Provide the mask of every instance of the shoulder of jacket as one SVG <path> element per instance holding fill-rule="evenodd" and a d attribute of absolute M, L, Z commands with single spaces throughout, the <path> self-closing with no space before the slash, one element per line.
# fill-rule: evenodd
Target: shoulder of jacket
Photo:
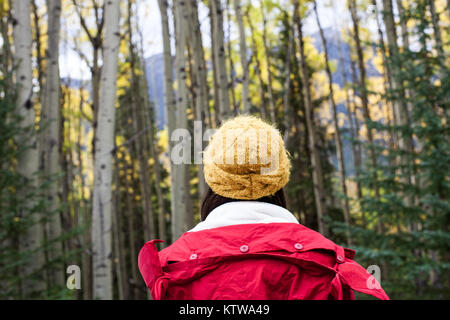
<path fill-rule="evenodd" d="M 337 275 L 342 285 L 359 292 L 370 295 L 382 300 L 389 300 L 388 296 L 383 289 L 377 279 L 358 263 L 350 259 L 345 259 L 345 261 L 337 266 Z"/>
<path fill-rule="evenodd" d="M 354 251 L 350 249 L 346 249 L 336 244 L 319 233 L 300 224 L 292 223 L 261 223 L 259 224 L 245 224 L 222 227 L 194 232 L 186 232 L 177 240 L 171 245 L 160 252 L 161 264 L 166 265 L 171 261 L 175 262 L 178 261 L 189 260 L 192 256 L 201 257 L 227 255 L 236 253 L 239 254 L 242 246 L 247 247 L 249 253 L 267 252 L 272 251 L 283 250 L 291 252 L 305 252 L 313 250 L 332 253 L 338 263 L 345 258 L 353 259 L 354 255 Z"/>

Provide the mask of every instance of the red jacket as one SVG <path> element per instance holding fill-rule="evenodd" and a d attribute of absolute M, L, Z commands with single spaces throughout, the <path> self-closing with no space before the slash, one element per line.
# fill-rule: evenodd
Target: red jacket
<path fill-rule="evenodd" d="M 245 299 L 249 300 L 264 299 L 272 300 L 283 299 L 354 299 L 353 290 L 368 294 L 381 299 L 389 299 L 377 281 L 366 270 L 353 260 L 355 252 L 337 245 L 320 234 L 299 224 L 291 223 L 258 223 L 233 225 L 193 232 L 184 233 L 175 243 L 158 253 L 154 243 L 162 240 L 152 240 L 145 244 L 139 255 L 139 269 L 154 299 L 169 299 L 234 300 Z"/>

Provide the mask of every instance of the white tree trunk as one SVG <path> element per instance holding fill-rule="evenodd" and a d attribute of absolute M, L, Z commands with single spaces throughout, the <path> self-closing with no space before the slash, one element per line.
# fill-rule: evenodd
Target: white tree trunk
<path fill-rule="evenodd" d="M 169 156 L 171 155 L 172 149 L 172 142 L 170 139 L 172 133 L 176 125 L 176 106 L 173 88 L 173 68 L 170 39 L 167 1 L 165 0 L 158 0 L 159 7 L 161 16 L 162 30 L 164 61 L 164 82 L 165 104 L 165 109 L 169 140 L 168 145 Z M 171 193 L 171 213 L 174 215 L 176 205 L 175 182 L 175 167 L 172 161 L 170 161 L 170 173 L 171 185 L 170 189 Z"/>
<path fill-rule="evenodd" d="M 186 37 L 186 28 L 184 15 L 186 14 L 186 3 L 181 1 L 174 3 L 175 10 L 174 14 L 175 18 L 176 46 L 176 53 L 175 62 L 176 66 L 177 96 L 177 120 L 176 129 L 187 129 L 187 109 L 188 99 L 186 83 L 186 63 L 185 59 Z M 188 229 L 186 216 L 188 216 L 186 205 L 189 192 L 186 181 L 187 171 L 187 164 L 181 163 L 173 165 L 174 171 L 175 205 L 175 209 L 172 213 L 172 239 L 175 240 L 184 233 Z M 178 143 L 182 148 L 185 153 L 188 136 L 184 135 L 175 137 L 183 139 Z M 176 157 L 183 156 L 185 154 L 177 154 Z"/>
<path fill-rule="evenodd" d="M 108 0 L 105 4 L 105 30 L 103 54 L 103 68 L 101 77 L 100 100 L 98 118 L 98 125 L 95 146 L 94 180 L 92 228 L 93 254 L 93 299 L 113 299 L 112 274 L 112 209 L 112 194 L 111 190 L 112 172 L 112 152 L 114 148 L 114 135 L 117 69 L 120 40 L 120 0 Z"/>
<path fill-rule="evenodd" d="M 208 91 L 207 80 L 204 56 L 203 46 L 198 18 L 198 14 L 197 1 L 195 0 L 188 3 L 187 9 L 190 17 L 185 22 L 188 26 L 188 39 L 192 49 L 193 63 L 193 71 L 194 79 L 191 79 L 195 95 L 195 119 L 201 125 L 194 125 L 194 137 L 202 137 L 202 131 L 206 128 L 205 117 L 206 110 L 208 109 Z M 202 147 L 195 150 L 194 161 L 198 169 L 197 173 L 198 183 L 198 193 L 201 198 L 205 192 L 206 188 L 203 171 L 203 166 L 201 162 L 201 153 L 203 150 L 203 141 L 201 138 L 193 141 Z"/>
<path fill-rule="evenodd" d="M 30 6 L 31 2 L 28 0 L 15 0 L 11 2 L 13 7 L 12 16 L 13 21 L 14 53 L 14 58 L 16 65 L 17 98 L 16 102 L 17 114 L 22 117 L 20 125 L 23 129 L 27 128 L 27 135 L 17 137 L 17 143 L 22 146 L 25 145 L 30 146 L 21 153 L 18 159 L 17 168 L 18 173 L 22 175 L 26 183 L 32 188 L 37 188 L 38 182 L 34 174 L 38 171 L 39 161 L 39 154 L 37 146 L 37 139 L 34 128 L 35 122 L 35 112 L 33 107 L 32 96 L 33 92 L 32 83 L 32 33 L 30 19 Z M 43 230 L 42 226 L 38 221 L 39 216 L 30 217 L 30 209 L 37 204 L 26 197 L 29 190 L 21 190 L 18 194 L 19 206 L 19 217 L 33 220 L 33 224 L 20 236 L 19 243 L 21 252 L 29 250 L 32 251 L 37 249 L 40 245 L 43 238 Z M 25 297 L 29 292 L 45 290 L 45 283 L 43 277 L 38 276 L 36 281 L 32 281 L 25 278 L 40 270 L 44 264 L 44 256 L 41 251 L 30 258 L 30 262 L 20 267 L 21 277 L 25 277 L 22 290 Z"/>
<path fill-rule="evenodd" d="M 234 8 L 239 30 L 239 35 L 240 57 L 243 72 L 242 77 L 242 93 L 243 113 L 250 113 L 249 83 L 249 71 L 247 59 L 247 50 L 245 30 L 242 14 L 241 7 L 241 0 L 234 0 Z"/>
<path fill-rule="evenodd" d="M 46 81 L 44 87 L 44 92 L 43 101 L 45 113 L 45 118 L 48 122 L 48 126 L 45 133 L 45 145 L 41 147 L 46 149 L 44 152 L 45 156 L 43 165 L 47 174 L 53 177 L 61 171 L 60 155 L 59 148 L 61 144 L 60 123 L 61 118 L 60 93 L 59 62 L 59 36 L 60 30 L 61 0 L 47 0 L 48 14 L 48 44 L 46 70 Z M 61 218 L 58 210 L 60 203 L 58 192 L 60 184 L 58 179 L 49 186 L 47 195 L 50 202 L 49 210 L 53 213 L 49 220 L 47 227 L 47 240 L 55 239 L 61 236 Z M 64 285 L 64 272 L 63 267 L 50 271 L 50 282 L 56 285 Z M 57 240 L 48 251 L 48 256 L 50 260 L 59 258 L 63 253 L 62 242 Z"/>

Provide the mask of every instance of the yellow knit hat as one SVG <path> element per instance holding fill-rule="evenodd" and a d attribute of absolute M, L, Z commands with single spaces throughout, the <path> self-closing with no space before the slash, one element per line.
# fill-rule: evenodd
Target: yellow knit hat
<path fill-rule="evenodd" d="M 204 152 L 203 158 L 205 181 L 215 193 L 228 198 L 247 200 L 253 200 L 273 194 L 285 186 L 289 180 L 291 164 L 280 133 L 275 127 L 254 116 L 242 115 L 226 121 L 221 126 L 212 136 L 208 145 Z"/>

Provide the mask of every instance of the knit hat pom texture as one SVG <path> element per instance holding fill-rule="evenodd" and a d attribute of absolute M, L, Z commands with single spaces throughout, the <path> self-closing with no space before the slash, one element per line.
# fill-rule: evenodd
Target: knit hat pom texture
<path fill-rule="evenodd" d="M 254 116 L 242 115 L 226 121 L 221 126 L 212 136 L 208 145 L 203 154 L 204 174 L 206 182 L 214 192 L 222 196 L 233 199 L 252 200 L 272 195 L 285 186 L 289 179 L 291 166 L 288 153 L 284 146 L 284 142 L 279 131 L 273 126 Z"/>

